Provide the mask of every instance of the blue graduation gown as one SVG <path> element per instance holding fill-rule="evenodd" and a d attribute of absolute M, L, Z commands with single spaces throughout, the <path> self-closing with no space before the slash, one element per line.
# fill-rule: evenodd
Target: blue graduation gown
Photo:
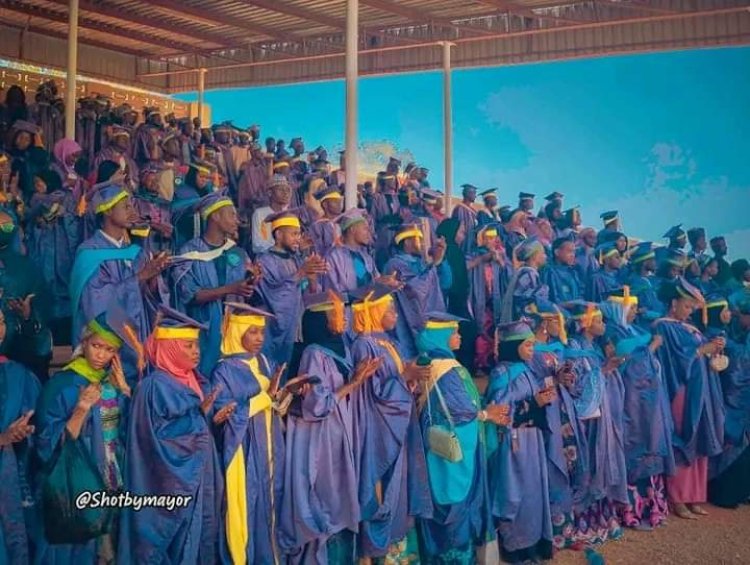
<path fill-rule="evenodd" d="M 599 303 L 605 299 L 608 293 L 621 287 L 622 283 L 619 277 L 619 271 L 611 272 L 603 268 L 594 273 L 589 280 L 589 284 L 586 295 L 588 301 Z"/>
<path fill-rule="evenodd" d="M 540 274 L 542 282 L 549 287 L 549 300 L 557 304 L 578 300 L 583 298 L 583 294 L 584 288 L 579 278 L 578 273 L 575 268 L 556 263 L 549 264 L 543 268 Z"/>
<path fill-rule="evenodd" d="M 3 446 L 0 450 L 0 481 L 3 485 L 0 491 L 0 507 L 2 511 L 0 522 L 0 563 L 27 563 L 29 559 L 29 538 L 32 533 L 33 519 L 28 504 L 33 502 L 29 464 L 33 441 L 32 437 L 19 443 Z M 0 361 L 0 432 L 4 431 L 16 420 L 30 410 L 35 409 L 41 387 L 37 377 L 16 361 Z"/>
<path fill-rule="evenodd" d="M 119 248 L 102 235 L 102 231 L 97 231 L 93 236 L 82 243 L 78 250 L 70 280 L 71 299 L 73 316 L 72 337 L 74 346 L 79 343 L 85 326 L 88 322 L 115 305 L 125 311 L 135 330 L 140 342 L 144 343 L 150 332 L 150 325 L 147 304 L 154 310 L 161 297 L 153 296 L 146 285 L 138 281 L 137 274 L 147 260 L 147 254 L 139 247 L 133 244 Z M 136 354 L 127 344 L 122 347 L 120 354 L 122 358 L 124 372 L 129 384 L 133 387 L 138 378 Z"/>
<path fill-rule="evenodd" d="M 245 555 L 248 564 L 271 565 L 281 561 L 278 542 L 278 530 L 282 500 L 284 469 L 284 440 L 281 420 L 271 406 L 271 399 L 267 392 L 268 382 L 261 380 L 248 365 L 249 355 L 224 356 L 216 366 L 211 377 L 212 387 L 221 386 L 214 408 L 218 410 L 234 400 L 238 406 L 230 417 L 217 431 L 222 474 L 225 480 L 225 529 L 221 537 L 221 563 L 233 563 L 234 550 Z M 274 370 L 261 355 L 258 359 L 260 369 L 269 380 Z M 241 531 L 246 532 L 244 549 L 241 544 L 229 543 Z M 246 516 L 235 515 L 239 504 L 238 498 L 246 501 Z"/>
<path fill-rule="evenodd" d="M 639 314 L 637 320 L 642 327 L 650 327 L 651 323 L 663 315 L 664 311 L 664 304 L 658 299 L 657 290 L 653 282 L 653 278 L 639 275 L 632 272 L 626 280 L 626 284 L 630 287 L 630 293 L 638 298 L 638 304 Z"/>
<path fill-rule="evenodd" d="M 539 273 L 536 269 L 530 267 L 522 266 L 513 275 L 503 298 L 502 313 L 504 321 L 510 321 L 514 319 L 518 319 L 525 314 L 526 308 L 532 303 L 549 300 L 549 288 L 541 281 Z"/>
<path fill-rule="evenodd" d="M 412 256 L 405 253 L 400 253 L 387 262 L 384 268 L 386 274 L 397 273 L 400 280 L 404 282 L 404 287 L 395 294 L 399 313 L 396 332 L 403 357 L 410 359 L 416 356 L 415 336 L 424 328 L 425 316 L 428 312 L 446 312 L 442 289 L 451 287 L 450 269 L 446 261 L 436 267 L 428 263 L 420 256 Z"/>
<path fill-rule="evenodd" d="M 502 313 L 502 300 L 512 274 L 512 267 L 508 264 L 500 265 L 494 260 L 488 263 L 481 263 L 470 271 L 469 298 L 469 303 L 472 315 L 482 329 L 485 313 L 489 309 L 491 313 L 493 322 L 497 322 L 500 318 Z M 486 248 L 476 249 L 469 259 L 488 253 Z M 488 288 L 486 272 L 489 267 L 491 271 L 492 288 Z"/>
<path fill-rule="evenodd" d="M 202 374 L 210 374 L 217 362 L 220 354 L 221 333 L 220 329 L 223 317 L 223 304 L 222 300 L 199 304 L 194 303 L 194 297 L 199 290 L 216 288 L 242 280 L 246 275 L 248 258 L 246 252 L 240 247 L 235 245 L 223 252 L 220 257 L 212 260 L 199 260 L 182 262 L 175 265 L 172 275 L 176 291 L 175 296 L 177 308 L 196 320 L 208 325 L 210 329 L 200 332 L 201 360 L 199 367 Z M 180 251 L 180 254 L 196 251 L 201 252 L 208 252 L 213 249 L 201 236 L 185 244 Z M 244 299 L 235 295 L 228 295 L 225 300 L 244 302 Z"/>
<path fill-rule="evenodd" d="M 261 267 L 263 274 L 260 280 L 259 289 L 265 308 L 275 316 L 269 320 L 263 352 L 272 362 L 280 364 L 289 362 L 294 344 L 299 338 L 301 318 L 304 311 L 303 292 L 309 282 L 305 279 L 298 281 L 296 274 L 302 264 L 301 256 L 281 253 L 270 250 L 259 255 L 257 260 Z"/>
<path fill-rule="evenodd" d="M 296 563 L 328 563 L 327 540 L 341 531 L 357 532 L 360 514 L 353 434 L 353 411 L 351 398 L 337 399 L 336 392 L 349 380 L 352 369 L 351 363 L 328 349 L 319 345 L 310 345 L 305 348 L 300 361 L 299 373 L 320 378 L 321 382 L 312 386 L 310 390 L 291 410 L 287 420 L 283 500 L 280 525 L 280 541 L 282 549 L 290 555 L 290 561 Z"/>
<path fill-rule="evenodd" d="M 459 550 L 485 544 L 494 531 L 488 500 L 488 490 L 483 425 L 477 421 L 477 413 L 481 408 L 479 394 L 466 370 L 457 364 L 440 375 L 430 391 L 430 403 L 422 406 L 420 417 L 434 510 L 432 519 L 418 519 L 418 526 L 425 553 L 432 558 L 454 549 Z M 448 421 L 441 409 L 435 386 L 438 386 L 454 425 L 462 449 L 463 459 L 458 462 L 450 462 L 432 453 L 426 443 L 427 431 L 431 425 L 448 426 Z M 437 359 L 436 363 L 451 363 L 444 359 Z"/>
<path fill-rule="evenodd" d="M 492 514 L 499 523 L 500 544 L 506 552 L 514 552 L 534 547 L 541 542 L 547 542 L 551 548 L 552 534 L 546 454 L 542 429 L 545 409 L 536 409 L 541 417 L 541 421 L 532 417 L 532 425 L 521 427 L 514 419 L 522 413 L 528 413 L 539 387 L 529 366 L 524 363 L 503 363 L 492 370 L 485 398 L 485 404 L 509 404 L 513 420 L 510 429 L 491 424 L 487 426 L 489 456 L 488 460 L 489 492 Z"/>
<path fill-rule="evenodd" d="M 385 334 L 360 335 L 352 346 L 352 359 L 355 366 L 366 359 L 381 358 L 383 362 L 374 375 L 353 394 L 351 399 L 354 417 L 353 433 L 361 512 L 360 534 L 358 540 L 360 556 L 383 557 L 391 544 L 404 538 L 414 523 L 414 516 L 429 517 L 433 514 L 422 438 L 412 396 L 403 379 L 397 361 L 380 342 L 387 341 L 395 352 L 395 346 Z M 378 498 L 377 491 L 382 492 L 382 499 Z"/>
<path fill-rule="evenodd" d="M 134 511 L 131 507 L 121 512 L 118 554 L 118 563 L 216 563 L 218 559 L 218 546 L 220 526 L 220 510 L 223 488 L 215 444 L 207 421 L 200 407 L 200 396 L 162 370 L 154 370 L 140 382 L 133 395 L 126 453 L 125 487 L 134 495 L 170 494 L 192 497 L 187 507 L 169 509 L 154 507 Z"/>
<path fill-rule="evenodd" d="M 680 434 L 675 433 L 672 440 L 675 456 L 675 460 L 678 465 L 689 465 L 698 457 L 710 457 L 721 453 L 724 441 L 724 428 L 725 414 L 719 378 L 709 366 L 707 357 L 697 355 L 697 348 L 706 342 L 706 338 L 693 325 L 666 318 L 657 321 L 654 326 L 656 334 L 662 336 L 663 344 L 658 351 L 670 400 L 671 403 L 678 393 L 684 392 L 685 398 L 682 419 L 682 429 Z"/>
<path fill-rule="evenodd" d="M 452 218 L 457 219 L 464 230 L 465 238 L 461 246 L 465 253 L 469 253 L 473 246 L 475 229 L 477 224 L 477 214 L 474 209 L 462 202 L 460 202 L 453 207 Z"/>
<path fill-rule="evenodd" d="M 91 383 L 73 370 L 64 370 L 55 374 L 45 385 L 40 396 L 34 417 L 36 426 L 35 437 L 36 453 L 42 463 L 49 462 L 66 433 L 66 426 L 77 404 L 81 388 L 87 387 Z M 84 544 L 47 544 L 41 528 L 37 535 L 37 552 L 35 563 L 48 563 L 77 565 L 96 564 L 98 539 L 94 539 Z M 92 461 L 96 463 L 101 474 L 105 476 L 108 470 L 105 453 L 104 436 L 101 412 L 96 404 L 89 412 L 80 433 L 78 440 L 88 451 Z M 128 398 L 118 393 L 117 400 L 119 411 L 119 435 L 116 456 L 119 469 L 122 474 L 125 434 L 128 424 Z"/>

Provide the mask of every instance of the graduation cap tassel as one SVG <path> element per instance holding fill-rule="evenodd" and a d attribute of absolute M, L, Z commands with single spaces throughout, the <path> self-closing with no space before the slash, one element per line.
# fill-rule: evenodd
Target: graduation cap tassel
<path fill-rule="evenodd" d="M 561 310 L 558 310 L 557 314 L 559 325 L 559 338 L 562 344 L 567 345 L 568 341 L 567 332 L 565 326 L 565 321 L 564 316 Z"/>
<path fill-rule="evenodd" d="M 330 290 L 329 289 L 328 295 L 333 305 L 333 328 L 334 332 L 343 334 L 346 328 L 345 317 L 345 309 L 344 304 L 337 294 Z"/>
<path fill-rule="evenodd" d="M 123 324 L 123 336 L 130 347 L 136 352 L 137 358 L 137 368 L 139 372 L 139 376 L 142 376 L 146 367 L 145 350 L 143 344 L 141 344 L 133 327 L 128 324 Z"/>
<path fill-rule="evenodd" d="M 79 200 L 77 205 L 76 212 L 79 217 L 83 217 L 86 212 L 87 208 L 86 198 L 85 195 L 82 195 Z"/>

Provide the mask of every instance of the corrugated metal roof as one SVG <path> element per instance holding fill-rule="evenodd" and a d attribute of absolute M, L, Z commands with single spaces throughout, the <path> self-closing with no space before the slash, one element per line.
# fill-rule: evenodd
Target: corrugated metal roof
<path fill-rule="evenodd" d="M 441 66 L 439 41 L 454 41 L 453 65 L 457 67 L 495 65 L 648 50 L 750 43 L 750 0 L 587 0 L 359 0 L 360 68 L 363 75 L 435 69 Z M 83 72 L 95 72 L 126 63 L 127 70 L 109 71 L 119 80 L 128 75 L 135 82 L 175 92 L 196 87 L 196 73 L 157 77 L 152 74 L 208 67 L 207 88 L 338 78 L 342 77 L 346 0 L 80 0 L 79 35 L 83 49 L 78 62 Z M 0 22 L 16 30 L 26 29 L 25 36 L 46 36 L 58 42 L 66 37 L 68 0 L 1 0 Z M 17 57 L 20 49 L 7 40 L 0 43 L 3 55 Z M 65 53 L 49 53 L 49 64 L 60 65 Z M 27 46 L 26 52 L 40 56 L 35 46 Z"/>

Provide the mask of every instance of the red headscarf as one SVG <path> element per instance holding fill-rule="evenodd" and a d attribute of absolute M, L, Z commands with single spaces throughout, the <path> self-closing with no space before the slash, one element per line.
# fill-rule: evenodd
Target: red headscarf
<path fill-rule="evenodd" d="M 146 341 L 146 352 L 151 362 L 159 369 L 169 374 L 179 382 L 194 391 L 203 400 L 203 394 L 198 383 L 195 370 L 198 364 L 191 361 L 187 351 L 187 341 L 178 339 L 155 339 L 153 333 Z"/>

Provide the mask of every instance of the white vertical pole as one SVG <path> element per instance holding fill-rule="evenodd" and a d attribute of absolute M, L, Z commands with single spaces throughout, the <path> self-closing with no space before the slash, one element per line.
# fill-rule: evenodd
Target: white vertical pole
<path fill-rule="evenodd" d="M 205 77 L 207 70 L 204 68 L 200 68 L 198 74 L 198 116 L 201 121 L 201 127 L 208 127 L 208 124 L 204 124 L 203 121 L 204 97 L 205 93 Z"/>
<path fill-rule="evenodd" d="M 358 0 L 347 0 L 345 69 L 346 85 L 346 134 L 345 141 L 346 145 L 345 200 L 345 209 L 351 209 L 357 207 L 358 135 L 358 5 Z"/>
<path fill-rule="evenodd" d="M 76 99 L 77 90 L 76 81 L 77 63 L 78 31 L 79 0 L 69 0 L 69 23 L 67 69 L 65 116 L 65 135 L 67 139 L 75 140 Z"/>
<path fill-rule="evenodd" d="M 453 140 L 452 117 L 451 62 L 451 47 L 455 44 L 447 42 L 442 42 L 443 52 L 443 107 L 444 129 L 444 189 L 446 204 L 446 213 L 450 215 L 452 208 L 453 168 Z"/>

